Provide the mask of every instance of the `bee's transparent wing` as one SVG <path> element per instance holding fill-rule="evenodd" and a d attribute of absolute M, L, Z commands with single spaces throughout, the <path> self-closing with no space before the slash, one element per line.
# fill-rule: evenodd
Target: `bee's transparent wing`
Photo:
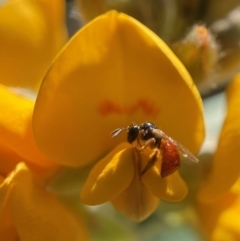
<path fill-rule="evenodd" d="M 152 128 L 151 130 L 153 134 L 160 138 L 166 139 L 167 140 L 177 147 L 179 151 L 180 151 L 183 156 L 187 158 L 193 162 L 198 163 L 199 161 L 191 152 L 178 142 L 167 135 L 161 130 L 159 129 L 154 129 Z"/>

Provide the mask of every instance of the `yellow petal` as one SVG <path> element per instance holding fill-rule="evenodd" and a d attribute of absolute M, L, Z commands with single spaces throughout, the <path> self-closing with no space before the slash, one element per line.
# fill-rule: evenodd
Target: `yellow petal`
<path fill-rule="evenodd" d="M 4 177 L 1 173 L 0 176 L 0 186 L 3 181 L 4 181 L 5 177 L 5 175 Z"/>
<path fill-rule="evenodd" d="M 236 241 L 240 240 L 239 222 L 240 222 L 239 214 L 240 210 L 240 200 L 238 195 L 231 193 L 233 192 L 228 192 L 219 198 L 216 202 L 208 203 L 198 203 L 197 210 L 199 215 L 203 230 L 210 240 L 216 241 L 223 240 Z"/>
<path fill-rule="evenodd" d="M 136 175 L 136 168 L 135 170 L 135 174 L 133 179 L 127 188 L 112 200 L 112 204 L 113 204 L 115 208 L 134 221 L 141 222 L 154 212 L 157 207 L 159 203 L 159 198 L 155 197 L 141 181 L 138 175 Z"/>
<path fill-rule="evenodd" d="M 123 134 L 114 140 L 109 137 L 109 133 L 118 127 L 123 127 L 135 122 L 139 124 L 147 120 L 153 122 L 164 130 L 168 134 L 183 144 L 194 153 L 198 151 L 204 135 L 204 128 L 201 98 L 187 71 L 162 40 L 139 22 L 124 14 L 112 11 L 94 20 L 78 32 L 56 58 L 47 75 L 40 90 L 37 100 L 33 120 L 33 127 L 36 140 L 42 151 L 52 158 L 64 164 L 76 166 L 85 165 L 96 160 L 126 138 Z"/>
<path fill-rule="evenodd" d="M 199 202 L 197 206 L 198 215 L 199 215 L 201 223 L 202 223 L 203 231 L 210 237 L 214 230 L 217 226 L 218 221 L 222 213 L 232 205 L 236 200 L 236 195 L 229 194 L 222 197 L 216 202 L 208 204 Z"/>
<path fill-rule="evenodd" d="M 240 209 L 240 203 L 239 196 L 238 198 L 234 204 L 229 208 L 224 211 L 221 215 L 219 221 L 218 219 L 219 224 L 217 225 L 219 225 L 216 229 L 213 234 L 213 240 L 215 241 L 219 240 L 220 236 L 217 231 L 220 230 L 225 231 L 226 235 L 234 237 L 232 239 L 233 241 L 237 241 L 240 240 L 240 232 L 239 227 L 240 219 L 239 215 Z M 227 240 L 231 240 L 229 239 L 224 239 Z"/>
<path fill-rule="evenodd" d="M 156 164 L 156 165 L 151 168 L 143 175 L 141 179 L 145 186 L 149 189 L 152 194 L 161 199 L 169 201 L 180 201 L 185 198 L 188 193 L 188 188 L 186 184 L 182 178 L 181 177 L 178 171 L 177 171 L 170 175 L 162 179 L 160 174 L 161 172 L 159 163 Z"/>
<path fill-rule="evenodd" d="M 13 224 L 10 212 L 8 203 L 8 199 L 12 189 L 12 186 L 9 186 L 9 179 L 11 178 L 6 178 L 8 179 L 3 179 L 0 186 L 0 240 L 12 241 L 16 241 L 18 236 L 15 228 Z"/>
<path fill-rule="evenodd" d="M 66 41 L 67 37 L 65 26 L 65 2 L 62 0 L 55 0 L 51 1 L 45 0 L 10 0 L 0 6 L 0 44 L 1 48 L 0 63 L 1 68 L 0 75 L 0 82 L 12 86 L 20 86 L 32 88 L 38 88 L 43 77 L 49 65 L 57 53 Z"/>
<path fill-rule="evenodd" d="M 219 199 L 214 202 L 208 203 L 202 202 L 198 202 L 197 209 L 203 229 L 206 233 L 210 240 L 216 241 L 223 240 L 236 241 L 240 240 L 240 236 L 239 225 L 240 219 L 239 215 L 240 209 L 240 179 L 238 178 L 237 182 L 233 186 L 230 191 L 221 196 Z"/>
<path fill-rule="evenodd" d="M 40 241 L 44 240 L 49 241 L 56 240 L 60 241 L 73 240 L 77 241 L 80 240 L 88 240 L 88 235 L 85 227 L 81 220 L 75 217 L 75 215 L 69 210 L 55 197 L 51 194 L 46 192 L 43 186 L 35 178 L 24 164 L 20 163 L 17 167 L 15 172 L 7 179 L 5 185 L 11 189 L 7 198 L 7 200 L 13 224 L 17 231 L 20 240 L 29 241 Z M 0 195 L 4 191 L 0 188 Z"/>
<path fill-rule="evenodd" d="M 31 122 L 34 104 L 34 101 L 28 99 L 22 96 L 16 94 L 12 92 L 6 87 L 0 85 L 0 126 L 0 144 L 2 151 L 2 156 L 4 156 L 6 162 L 13 162 L 15 161 L 10 159 L 14 157 L 16 161 L 26 161 L 37 165 L 50 167 L 56 165 L 45 156 L 41 153 L 37 146 L 33 137 Z M 2 158 L 1 162 L 4 160 Z"/>
<path fill-rule="evenodd" d="M 96 164 L 90 173 L 84 186 L 81 192 L 81 199 L 85 204 L 92 205 L 97 205 L 111 200 L 125 189 L 129 184 L 133 178 L 134 174 L 134 169 L 132 149 L 127 143 L 123 143 L 119 145 L 111 152 L 105 157 Z"/>
<path fill-rule="evenodd" d="M 13 171 L 16 165 L 24 159 L 22 158 L 18 155 L 12 151 L 2 146 L 0 146 L 0 174 L 4 176 L 5 177 L 12 171 Z"/>
<path fill-rule="evenodd" d="M 220 197 L 224 193 L 228 191 L 240 175 L 240 151 L 239 147 L 240 137 L 240 112 L 239 108 L 240 104 L 240 75 L 238 75 L 233 81 L 230 85 L 227 90 L 227 96 L 228 106 L 227 113 L 221 132 L 217 149 L 215 155 L 214 154 L 213 166 L 208 179 L 202 188 L 199 193 L 199 198 L 203 201 L 212 201 Z"/>

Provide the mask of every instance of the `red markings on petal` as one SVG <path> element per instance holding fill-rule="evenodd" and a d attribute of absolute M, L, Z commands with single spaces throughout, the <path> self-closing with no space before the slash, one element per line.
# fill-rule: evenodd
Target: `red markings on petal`
<path fill-rule="evenodd" d="M 112 114 L 117 114 L 121 115 L 123 114 L 127 115 L 131 115 L 139 111 L 141 111 L 146 115 L 153 118 L 157 117 L 157 116 L 159 113 L 159 109 L 154 102 L 148 99 L 140 99 L 131 105 L 127 106 L 125 106 L 121 105 L 111 100 L 105 100 L 99 105 L 97 109 L 100 114 L 100 115 L 105 116 Z"/>

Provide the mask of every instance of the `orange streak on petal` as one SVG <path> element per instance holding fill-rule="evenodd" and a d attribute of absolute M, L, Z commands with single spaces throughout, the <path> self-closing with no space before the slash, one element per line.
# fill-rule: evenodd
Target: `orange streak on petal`
<path fill-rule="evenodd" d="M 158 116 L 159 112 L 159 108 L 155 105 L 154 101 L 153 101 L 146 99 L 140 98 L 142 99 L 137 100 L 136 103 L 135 103 L 131 105 L 122 106 L 114 101 L 110 100 L 105 100 L 98 106 L 97 111 L 101 114 L 99 115 L 106 116 L 112 114 L 126 115 L 130 115 L 134 114 L 139 111 L 142 111 L 146 116 L 153 117 L 153 118 Z"/>
<path fill-rule="evenodd" d="M 108 100 L 104 101 L 98 108 L 98 112 L 103 116 L 105 116 L 113 113 L 118 114 L 124 114 L 125 110 L 124 112 L 123 106 L 122 108 L 121 106 L 117 104 L 112 101 Z"/>

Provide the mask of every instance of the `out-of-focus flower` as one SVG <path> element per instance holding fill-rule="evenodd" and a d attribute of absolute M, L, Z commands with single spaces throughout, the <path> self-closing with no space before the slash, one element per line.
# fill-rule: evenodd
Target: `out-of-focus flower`
<path fill-rule="evenodd" d="M 61 241 L 72 240 L 78 241 L 88 239 L 88 233 L 81 219 L 73 214 L 71 210 L 62 203 L 54 196 L 45 190 L 44 180 L 39 176 L 30 171 L 28 167 L 23 163 L 19 163 L 16 168 L 3 182 L 0 187 L 0 239 L 6 241 L 16 240 L 29 241 L 40 241 L 44 240 L 48 241 L 57 240 Z"/>
<path fill-rule="evenodd" d="M 83 240 L 87 240 L 87 232 L 81 220 L 77 221 L 74 214 L 69 211 L 56 197 L 46 191 L 46 178 L 50 176 L 59 165 L 45 156 L 38 148 L 33 137 L 31 125 L 34 101 L 12 92 L 6 86 L 0 86 L 0 107 L 1 111 L 0 118 L 0 184 L 0 240 L 17 240 L 17 237 L 24 241 L 31 240 L 70 240 L 79 240 L 79 236 Z M 15 170 L 16 163 L 20 163 Z M 6 176 L 13 171 L 9 177 Z M 64 229 L 60 228 L 63 224 Z M 63 233 L 56 230 L 60 229 Z M 32 168 L 27 167 L 26 164 Z"/>
<path fill-rule="evenodd" d="M 240 114 L 239 108 L 240 100 L 239 96 L 240 90 L 240 75 L 238 74 L 226 90 L 227 104 L 227 111 L 224 123 L 220 135 L 217 149 L 213 156 L 213 163 L 207 179 L 204 183 L 199 192 L 196 207 L 203 231 L 209 240 L 216 241 L 228 240 L 231 241 L 236 241 L 240 239 L 239 224 L 240 198 L 240 182 L 239 178 L 240 174 L 239 157 L 240 152 L 239 148 L 240 134 L 240 126 L 239 122 Z"/>
<path fill-rule="evenodd" d="M 55 0 L 51 1 L 45 0 L 8 0 L 0 5 L 0 45 L 1 47 L 0 62 L 1 69 L 0 74 L 0 83 L 10 86 L 14 86 L 28 88 L 36 90 L 39 86 L 47 68 L 57 53 L 67 40 L 67 34 L 65 26 L 65 4 L 64 0 Z"/>
<path fill-rule="evenodd" d="M 224 240 L 231 241 L 236 241 L 240 240 L 240 233 L 239 226 L 240 218 L 239 214 L 240 210 L 240 183 L 239 178 L 237 181 L 229 191 L 225 193 L 217 200 L 211 203 L 207 204 L 203 202 L 198 202 L 197 209 L 203 231 L 208 238 L 212 241 L 220 241 Z M 218 184 L 221 185 L 221 183 Z"/>
<path fill-rule="evenodd" d="M 228 105 L 227 112 L 223 126 L 221 132 L 219 139 L 218 146 L 213 158 L 213 164 L 207 180 L 204 184 L 199 193 L 200 200 L 207 202 L 216 200 L 230 189 L 239 177 L 240 173 L 239 151 L 240 133 L 240 125 L 239 121 L 240 115 L 239 107 L 240 103 L 240 75 L 237 75 L 226 91 Z"/>
<path fill-rule="evenodd" d="M 0 62 L 1 68 L 0 79 L 0 83 L 16 88 L 12 89 L 0 84 L 0 141 L 1 173 L 6 174 L 12 171 L 17 162 L 22 161 L 43 167 L 52 167 L 56 165 L 40 152 L 33 137 L 32 128 L 32 116 L 34 104 L 34 98 L 28 98 L 25 91 L 17 93 L 19 87 L 23 89 L 31 88 L 36 89 L 40 84 L 42 78 L 47 70 L 49 65 L 61 47 L 63 46 L 67 39 L 65 24 L 65 5 L 64 1 L 51 1 L 39 0 L 35 1 L 31 0 L 8 0 L 1 4 L 0 9 L 0 30 L 1 36 L 0 40 L 1 48 Z"/>
<path fill-rule="evenodd" d="M 11 171 L 14 166 L 17 162 L 24 161 L 31 165 L 50 168 L 58 165 L 53 162 L 42 153 L 38 148 L 34 139 L 32 129 L 32 117 L 34 105 L 34 101 L 13 92 L 6 86 L 0 85 L 0 129 L 0 144 L 1 150 L 0 154 L 1 158 L 0 161 L 1 168 L 0 170 L 6 174 Z"/>
<path fill-rule="evenodd" d="M 43 154 L 37 146 L 33 136 L 32 125 L 32 115 L 35 102 L 34 98 L 35 93 L 30 97 L 26 94 L 28 88 L 37 90 L 44 75 L 54 57 L 66 41 L 67 37 L 64 20 L 65 14 L 65 8 L 64 1 L 26 0 L 5 1 L 0 7 L 0 29 L 1 37 L 0 41 L 1 47 L 0 62 L 2 70 L 0 74 L 0 120 L 0 232 L 0 240 L 8 241 L 17 240 L 28 241 L 39 240 L 87 240 L 88 236 L 86 228 L 80 218 L 76 218 L 74 213 L 69 209 L 55 196 L 46 190 L 48 178 L 53 174 L 60 165 Z"/>
<path fill-rule="evenodd" d="M 184 65 L 186 67 L 194 81 L 198 84 L 209 78 L 210 74 L 214 72 L 218 59 L 218 53 L 219 47 L 216 42 L 215 38 L 212 35 L 210 31 L 203 26 L 195 25 L 191 30 L 185 38 L 178 42 L 173 45 L 172 48 L 174 52 Z"/>
<path fill-rule="evenodd" d="M 133 121 L 140 123 L 147 120 L 155 123 L 169 135 L 180 142 L 194 153 L 198 151 L 204 136 L 204 127 L 201 98 L 189 75 L 181 63 L 161 39 L 143 25 L 129 16 L 112 11 L 96 19 L 87 25 L 77 33 L 60 53 L 53 63 L 40 89 L 36 102 L 33 119 L 33 128 L 36 141 L 43 152 L 52 159 L 64 164 L 75 166 L 80 166 L 95 162 L 102 158 L 107 153 L 111 152 L 93 168 L 93 177 L 97 179 L 95 184 L 91 173 L 85 187 L 86 191 L 90 181 L 90 186 L 96 184 L 96 193 L 104 191 L 98 195 L 100 200 L 106 194 L 104 201 L 112 200 L 125 189 L 120 198 L 124 199 L 128 197 L 127 193 L 132 190 L 138 192 L 138 188 L 145 190 L 146 199 L 150 198 L 151 212 L 156 206 L 160 198 L 171 199 L 178 191 L 185 190 L 174 200 L 181 199 L 186 193 L 185 185 L 177 172 L 161 181 L 154 167 L 139 181 L 130 153 L 133 148 L 127 145 L 110 152 L 118 143 L 124 141 L 126 137 L 122 135 L 115 139 L 111 139 L 109 133 L 117 127 L 127 126 Z M 123 209 L 117 198 L 113 204 L 119 209 Z M 152 185 L 155 180 L 163 189 L 157 191 L 157 185 Z M 180 190 L 177 190 L 176 180 L 180 180 Z M 115 180 L 120 186 L 114 190 Z M 112 158 L 115 154 L 119 158 Z M 103 174 L 108 170 L 108 175 Z M 98 183 L 98 173 L 100 178 Z"/>
<path fill-rule="evenodd" d="M 51 160 L 42 153 L 38 148 L 33 137 L 31 125 L 34 101 L 13 92 L 8 87 L 0 85 L 0 92 L 1 97 L 0 104 L 1 113 L 0 118 L 0 184 L 0 240 L 10 241 L 19 239 L 24 241 L 31 240 L 79 240 L 79 236 L 83 240 L 87 240 L 87 232 L 85 227 L 81 220 L 76 220 L 75 215 L 69 210 L 53 195 L 46 191 L 47 181 L 50 176 L 52 176 L 59 164 Z M 59 227 L 64 226 L 64 229 Z"/>

